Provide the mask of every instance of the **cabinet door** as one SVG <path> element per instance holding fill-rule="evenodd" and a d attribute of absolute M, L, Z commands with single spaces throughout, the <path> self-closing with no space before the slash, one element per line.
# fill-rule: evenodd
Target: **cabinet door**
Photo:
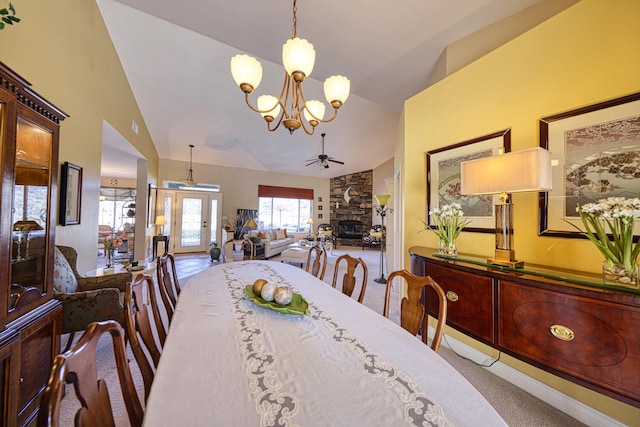
<path fill-rule="evenodd" d="M 640 398 L 640 320 L 640 308 L 534 288 L 503 280 L 499 286 L 499 308 L 500 312 L 499 335 L 499 345 L 512 354 L 522 356 L 534 364 L 548 370 L 545 365 L 561 376 L 567 378 L 567 374 L 583 385 L 617 397 L 636 405 Z"/>
<path fill-rule="evenodd" d="M 13 187 L 11 219 L 12 237 L 11 264 L 10 274 L 11 294 L 9 309 L 16 309 L 20 314 L 42 303 L 41 297 L 51 291 L 48 287 L 52 266 L 49 250 L 52 245 L 52 239 L 55 215 L 56 185 L 54 180 L 57 175 L 57 153 L 56 149 L 57 126 L 23 106 L 18 106 L 14 159 Z"/>
<path fill-rule="evenodd" d="M 5 329 L 0 335 L 0 425 L 10 427 L 15 427 L 17 423 L 16 415 L 17 411 L 17 402 L 18 398 L 16 391 L 19 386 L 19 377 L 18 373 L 19 359 L 19 355 L 18 351 L 19 345 L 19 334 L 15 331 Z"/>
<path fill-rule="evenodd" d="M 443 289 L 447 297 L 447 324 L 452 326 L 490 345 L 495 345 L 494 294 L 493 278 L 475 274 L 471 274 L 451 267 L 443 267 L 431 262 L 427 262 L 425 273 L 436 281 Z M 437 300 L 435 292 L 429 288 L 425 292 L 427 299 L 427 312 L 432 316 L 437 314 Z"/>

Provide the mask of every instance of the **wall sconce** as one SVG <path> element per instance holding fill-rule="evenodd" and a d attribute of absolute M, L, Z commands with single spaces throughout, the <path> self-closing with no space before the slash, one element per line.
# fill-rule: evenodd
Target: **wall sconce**
<path fill-rule="evenodd" d="M 523 150 L 461 163 L 461 194 L 468 195 L 500 194 L 500 203 L 495 205 L 496 234 L 495 239 L 495 258 L 489 259 L 487 263 L 521 269 L 525 262 L 516 260 L 513 242 L 513 206 L 508 193 L 521 192 L 546 191 L 552 190 L 551 153 L 540 147 Z"/>

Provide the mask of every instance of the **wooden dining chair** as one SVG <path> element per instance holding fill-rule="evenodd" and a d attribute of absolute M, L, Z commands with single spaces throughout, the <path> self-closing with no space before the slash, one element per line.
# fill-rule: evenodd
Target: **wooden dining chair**
<path fill-rule="evenodd" d="M 421 296 L 424 288 L 428 286 L 434 289 L 438 297 L 439 307 L 436 330 L 430 347 L 437 352 L 439 349 L 444 331 L 447 313 L 447 300 L 444 292 L 440 286 L 429 276 L 418 276 L 411 273 L 405 269 L 391 272 L 387 280 L 383 314 L 387 319 L 389 316 L 389 301 L 392 282 L 396 277 L 401 277 L 405 279 L 408 285 L 407 294 L 401 301 L 400 314 L 400 322 L 402 327 L 413 335 L 417 335 L 422 325 L 422 339 L 425 344 L 428 344 L 428 322 Z"/>
<path fill-rule="evenodd" d="M 337 288 L 338 271 L 342 262 L 345 261 L 347 266 L 347 270 L 342 279 L 342 292 L 351 298 L 356 285 L 356 281 L 355 272 L 358 265 L 361 265 L 363 270 L 363 275 L 360 293 L 359 292 L 358 302 L 362 303 L 364 298 L 366 287 L 368 272 L 366 263 L 360 258 L 351 257 L 349 254 L 345 254 L 337 258 L 332 282 L 332 287 Z"/>
<path fill-rule="evenodd" d="M 161 352 L 156 343 L 149 315 L 149 309 L 151 304 L 144 304 L 144 286 L 146 283 L 150 296 L 154 285 L 153 280 L 150 276 L 141 274 L 136 277 L 135 281 L 127 283 L 125 298 L 125 317 L 126 331 L 134 356 L 142 374 L 145 392 L 145 402 L 148 397 L 154 377 L 160 358 Z"/>
<path fill-rule="evenodd" d="M 179 295 L 181 290 L 175 267 L 175 259 L 173 255 L 169 253 L 165 253 L 157 259 L 156 267 L 157 277 L 158 289 L 166 311 L 169 322 L 171 321 Z"/>
<path fill-rule="evenodd" d="M 307 271 L 313 275 L 323 281 L 327 265 L 327 258 L 326 251 L 322 247 L 316 246 L 312 246 L 308 253 L 307 262 Z"/>
<path fill-rule="evenodd" d="M 144 412 L 133 381 L 125 349 L 124 331 L 118 322 L 111 320 L 90 323 L 84 333 L 72 349 L 55 357 L 47 385 L 42 395 L 37 426 L 42 427 L 58 427 L 60 423 L 60 404 L 64 395 L 65 383 L 73 384 L 80 406 L 75 417 L 75 426 L 111 427 L 115 425 L 114 417 L 105 380 L 97 378 L 96 359 L 96 350 L 100 337 L 107 332 L 111 334 L 113 343 L 119 382 L 131 426 L 138 427 L 142 425 Z"/>

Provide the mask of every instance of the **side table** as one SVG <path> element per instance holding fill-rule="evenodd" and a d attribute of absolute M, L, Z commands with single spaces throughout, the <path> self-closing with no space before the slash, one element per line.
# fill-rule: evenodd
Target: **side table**
<path fill-rule="evenodd" d="M 168 235 L 156 235 L 152 237 L 153 255 L 153 259 L 157 259 L 157 252 L 158 242 L 162 241 L 164 246 L 164 251 L 165 253 L 169 251 L 169 246 L 170 236 Z"/>

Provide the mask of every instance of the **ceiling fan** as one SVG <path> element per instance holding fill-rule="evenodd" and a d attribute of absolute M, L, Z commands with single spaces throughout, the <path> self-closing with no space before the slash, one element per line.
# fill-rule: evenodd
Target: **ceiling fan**
<path fill-rule="evenodd" d="M 329 168 L 329 163 L 327 162 L 332 162 L 340 164 L 344 164 L 344 162 L 335 159 L 329 156 L 324 153 L 324 138 L 326 134 L 322 132 L 322 154 L 319 155 L 317 159 L 309 159 L 305 161 L 311 162 L 304 166 L 308 166 L 318 162 L 320 163 L 321 167 L 325 168 Z"/>

